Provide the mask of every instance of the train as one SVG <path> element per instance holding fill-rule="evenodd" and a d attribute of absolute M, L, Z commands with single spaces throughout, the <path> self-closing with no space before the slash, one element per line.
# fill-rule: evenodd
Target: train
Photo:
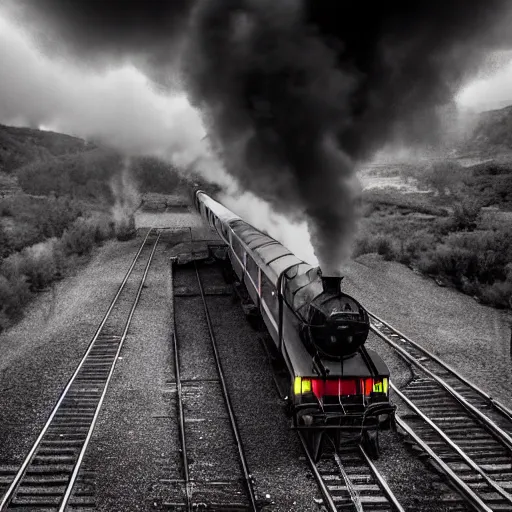
<path fill-rule="evenodd" d="M 226 255 L 239 281 L 244 284 L 251 299 L 258 311 L 284 363 L 289 379 L 288 409 L 291 417 L 291 427 L 301 431 L 313 460 L 317 461 L 329 443 L 338 448 L 344 443 L 360 443 L 373 459 L 379 456 L 379 431 L 393 428 L 396 407 L 389 401 L 389 368 L 378 354 L 365 346 L 370 327 L 368 313 L 358 301 L 341 290 L 342 277 L 322 275 L 321 269 L 301 260 L 279 242 L 246 222 L 200 189 L 193 192 L 195 205 L 204 222 L 213 229 L 227 246 Z"/>

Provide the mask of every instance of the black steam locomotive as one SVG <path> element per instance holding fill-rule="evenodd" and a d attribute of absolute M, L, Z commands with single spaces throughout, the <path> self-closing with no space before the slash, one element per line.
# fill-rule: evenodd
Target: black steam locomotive
<path fill-rule="evenodd" d="M 378 430 L 394 424 L 394 406 L 390 403 L 388 390 L 389 370 L 378 354 L 364 346 L 369 332 L 369 319 L 366 311 L 355 299 L 341 292 L 341 278 L 322 276 L 321 271 L 300 260 L 280 243 L 256 229 L 201 191 L 196 191 L 195 204 L 202 217 L 219 235 L 229 247 L 228 254 L 235 273 L 245 285 L 252 300 L 258 309 L 276 346 L 284 360 L 290 376 L 290 391 L 289 398 L 293 427 L 303 430 L 313 457 L 316 461 L 321 454 L 324 439 L 329 439 L 337 445 L 343 442 L 362 442 L 373 457 L 378 457 Z"/>

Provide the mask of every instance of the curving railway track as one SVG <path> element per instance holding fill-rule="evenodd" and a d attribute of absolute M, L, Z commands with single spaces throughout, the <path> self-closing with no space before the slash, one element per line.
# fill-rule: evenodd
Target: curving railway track
<path fill-rule="evenodd" d="M 220 292 L 205 292 L 200 269 L 194 265 L 192 274 L 189 270 L 178 270 L 177 272 L 188 273 L 188 283 L 195 273 L 195 283 L 191 291 L 176 293 L 175 280 L 173 275 L 174 300 L 173 340 L 177 403 L 181 450 L 182 473 L 185 499 L 183 503 L 169 503 L 173 510 L 182 510 L 191 511 L 205 506 L 208 510 L 248 510 L 256 512 L 258 508 L 252 480 L 219 355 L 214 329 L 208 307 L 209 296 Z M 207 331 L 202 333 L 209 346 L 208 352 L 210 372 L 206 378 L 196 371 L 197 359 L 192 360 L 182 349 L 183 345 L 192 340 L 182 340 L 180 322 L 176 314 L 176 308 L 188 309 L 187 300 L 200 299 L 195 302 L 195 307 L 201 306 L 204 322 L 197 325 L 198 330 Z M 206 436 L 211 436 L 211 443 L 216 444 L 231 452 L 231 461 L 237 461 L 239 468 L 222 468 L 220 463 L 216 470 L 225 478 L 211 478 L 212 474 L 195 467 L 203 462 L 205 467 L 218 460 L 208 462 L 197 460 L 202 455 L 206 458 L 211 458 L 213 454 L 205 454 L 202 448 Z M 211 408 L 224 409 L 219 422 L 229 423 L 231 434 L 227 439 L 225 428 L 217 432 L 199 432 L 196 426 L 206 420 L 202 416 L 213 416 L 217 413 Z M 201 397 L 208 395 L 208 403 L 201 404 Z M 191 378 L 184 377 L 183 366 L 189 375 L 194 374 Z M 215 377 L 210 370 L 215 367 Z M 182 305 L 180 297 L 185 298 Z"/>
<path fill-rule="evenodd" d="M 124 343 L 148 273 L 160 236 L 158 231 L 149 229 L 94 336 L 91 341 L 85 354 L 64 389 L 39 435 L 23 462 L 14 475 L 0 501 L 0 511 L 12 510 L 62 511 L 76 508 L 83 510 L 94 507 L 94 499 L 87 482 L 78 477 L 82 461 L 88 446 L 120 353 Z"/>
<path fill-rule="evenodd" d="M 397 423 L 434 463 L 436 467 L 474 510 L 489 512 L 493 510 L 512 511 L 512 411 L 480 389 L 434 355 L 375 315 L 370 314 L 371 328 L 373 332 L 392 347 L 413 369 L 414 379 L 400 390 L 390 384 L 395 396 L 408 412 L 397 419 Z"/>

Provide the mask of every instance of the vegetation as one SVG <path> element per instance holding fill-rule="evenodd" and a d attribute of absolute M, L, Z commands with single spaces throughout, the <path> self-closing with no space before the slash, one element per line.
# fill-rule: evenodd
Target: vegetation
<path fill-rule="evenodd" d="M 87 258 L 94 246 L 111 237 L 127 240 L 135 235 L 133 211 L 137 206 L 138 193 L 148 192 L 171 193 L 179 183 L 178 175 L 166 163 L 154 158 L 133 158 L 128 162 L 117 152 L 70 136 L 26 128 L 14 128 L 0 125 L 0 169 L 2 180 L 0 184 L 0 332 L 21 317 L 24 308 L 37 292 L 45 289 Z"/>
<path fill-rule="evenodd" d="M 81 205 L 67 198 L 33 198 L 29 196 L 16 196 L 0 201 L 0 246 L 2 250 L 2 258 L 0 262 L 0 332 L 21 317 L 24 307 L 32 298 L 34 293 L 45 289 L 75 267 L 78 262 L 89 254 L 94 246 L 113 236 L 115 232 L 114 224 L 109 214 L 98 212 L 85 211 Z"/>
<path fill-rule="evenodd" d="M 33 161 L 45 160 L 55 156 L 77 153 L 90 149 L 92 146 L 81 139 L 62 134 L 27 128 L 19 128 L 0 125 L 0 171 L 11 173 L 20 167 Z"/>
<path fill-rule="evenodd" d="M 385 259 L 399 261 L 435 278 L 441 283 L 449 284 L 487 304 L 504 308 L 512 308 L 512 167 L 498 166 L 492 163 L 465 169 L 451 162 L 440 162 L 421 172 L 417 169 L 408 169 L 406 177 L 415 179 L 428 192 L 405 194 L 396 190 L 368 191 L 363 195 L 363 217 L 358 238 L 355 245 L 354 255 L 376 252 Z M 457 180 L 446 174 L 457 176 Z"/>

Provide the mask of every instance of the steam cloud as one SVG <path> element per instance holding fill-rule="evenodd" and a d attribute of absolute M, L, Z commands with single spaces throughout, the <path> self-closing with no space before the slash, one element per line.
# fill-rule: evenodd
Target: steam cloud
<path fill-rule="evenodd" d="M 291 0 L 231 0 L 222 2 L 206 1 L 198 4 L 194 16 L 192 45 L 186 60 L 194 101 L 208 116 L 212 138 L 222 152 L 228 172 L 236 177 L 244 187 L 270 202 L 279 212 L 291 213 L 304 212 L 320 266 L 327 273 L 337 273 L 341 262 L 345 259 L 354 224 L 355 207 L 352 180 L 357 165 L 385 143 L 397 137 L 406 143 L 418 143 L 436 131 L 435 107 L 450 101 L 462 80 L 477 64 L 495 35 L 489 32 L 501 2 L 475 2 L 470 9 L 464 1 L 451 1 L 449 10 L 445 3 L 430 0 L 411 3 L 405 8 L 389 2 L 372 5 L 370 17 L 365 3 L 313 0 L 303 3 Z"/>
<path fill-rule="evenodd" d="M 199 2 L 138 1 L 126 2 L 73 2 L 73 7 L 65 0 L 47 0 L 43 10 L 40 1 L 26 0 L 18 16 L 48 26 L 56 41 L 41 38 L 46 48 L 57 48 L 56 40 L 68 41 L 68 52 L 80 54 L 84 59 L 104 62 L 128 57 L 160 84 L 175 83 L 162 77 L 162 63 L 181 64 L 185 71 L 187 90 L 194 105 L 201 111 L 210 142 L 221 155 L 226 169 L 242 187 L 271 204 L 278 212 L 307 223 L 320 264 L 325 273 L 336 274 L 347 252 L 354 224 L 354 174 L 357 166 L 386 144 L 398 139 L 405 144 L 434 142 L 438 124 L 435 108 L 451 101 L 460 84 L 475 71 L 486 52 L 503 41 L 498 20 L 506 26 L 505 0 L 450 1 L 382 2 L 370 5 L 363 2 L 330 0 L 203 0 Z"/>

